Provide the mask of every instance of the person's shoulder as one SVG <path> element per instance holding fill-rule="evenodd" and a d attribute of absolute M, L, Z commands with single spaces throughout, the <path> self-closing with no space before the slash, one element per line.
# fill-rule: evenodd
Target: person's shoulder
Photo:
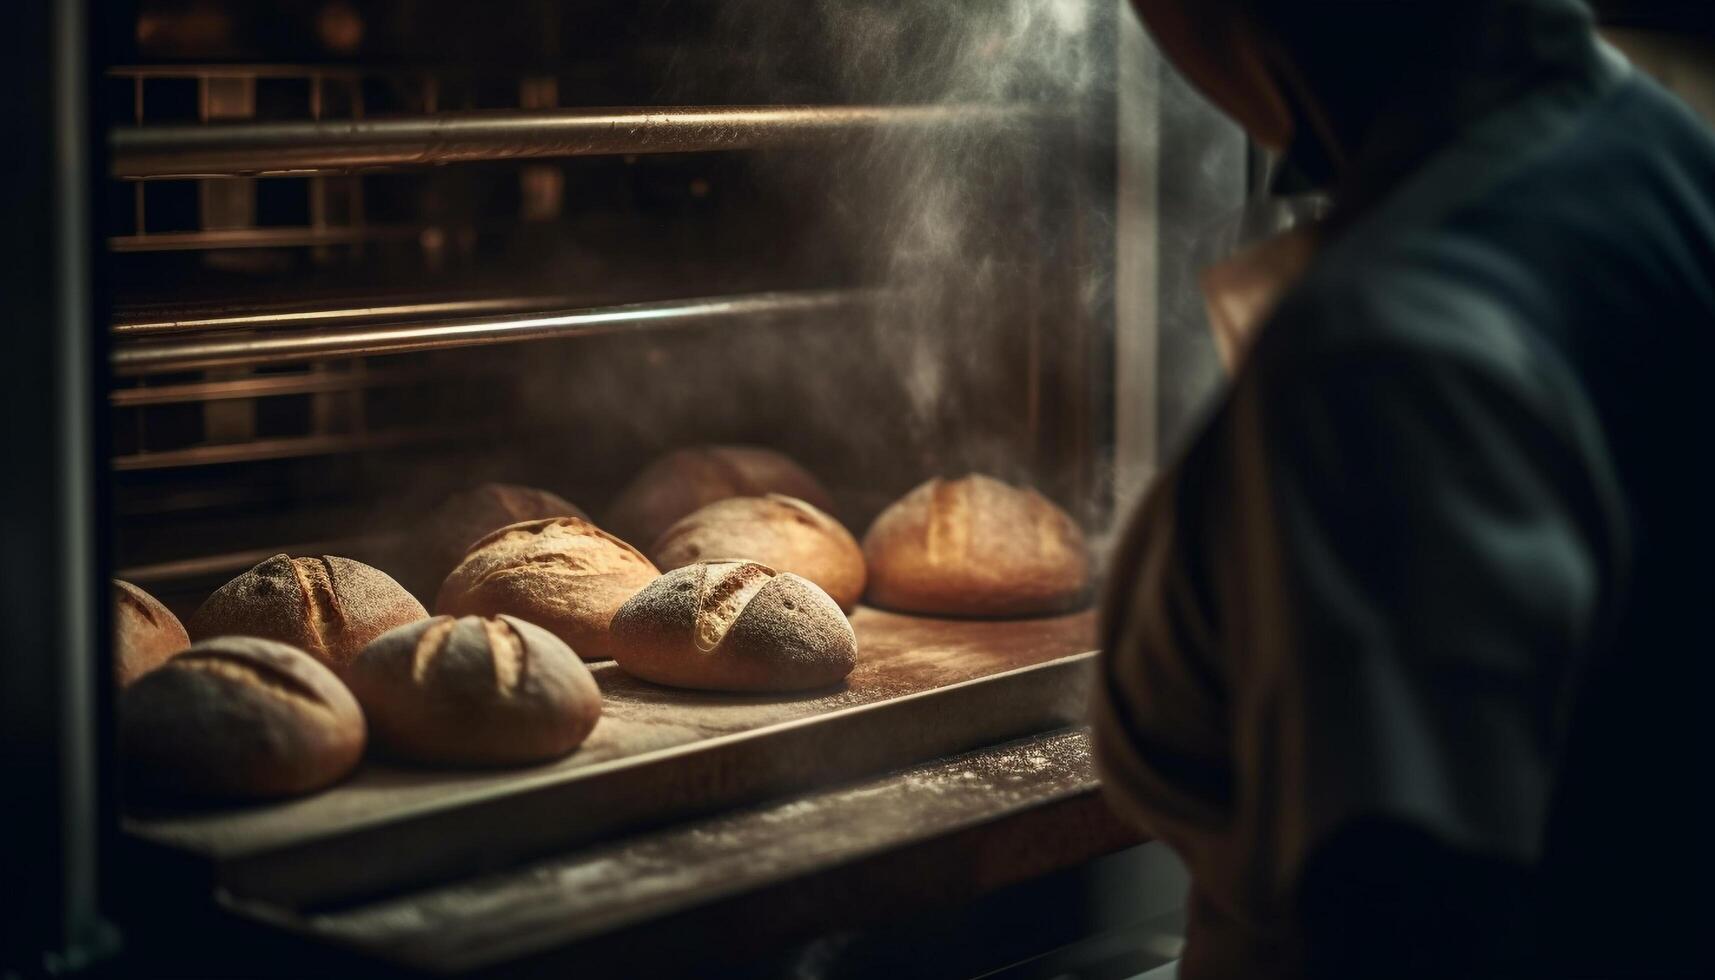
<path fill-rule="evenodd" d="M 1388 200 L 1340 231 L 1275 317 L 1306 351 L 1407 349 L 1422 352 L 1499 354 L 1567 345 L 1570 337 L 1607 328 L 1611 313 L 1649 301 L 1658 308 L 1679 308 L 1708 283 L 1699 257 L 1715 246 L 1715 137 L 1683 104 L 1634 71 L 1598 99 L 1579 99 L 1562 107 L 1542 98 L 1479 129 L 1396 190 Z"/>
<path fill-rule="evenodd" d="M 1332 248 L 1285 297 L 1260 335 L 1253 355 L 1294 371 L 1332 361 L 1457 361 L 1504 370 L 1524 369 L 1539 350 L 1527 297 L 1532 288 L 1527 270 L 1515 268 L 1482 241 L 1463 236 L 1425 233 L 1399 236 L 1378 248 L 1373 242 L 1361 249 Z"/>

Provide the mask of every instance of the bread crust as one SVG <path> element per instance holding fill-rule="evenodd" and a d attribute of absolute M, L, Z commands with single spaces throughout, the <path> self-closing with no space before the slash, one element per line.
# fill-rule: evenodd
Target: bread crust
<path fill-rule="evenodd" d="M 393 629 L 370 643 L 355 661 L 346 677 L 366 716 L 373 741 L 395 755 L 420 762 L 461 766 L 519 765 L 561 757 L 580 746 L 600 719 L 602 697 L 590 671 L 565 643 L 542 628 L 508 615 L 495 618 L 439 616 Z"/>
<path fill-rule="evenodd" d="M 410 536 L 403 551 L 399 580 L 426 602 L 433 600 L 441 583 L 457 567 L 472 546 L 493 531 L 523 521 L 569 516 L 588 520 L 588 515 L 574 504 L 551 492 L 528 486 L 493 482 L 481 484 L 449 495 L 425 518 L 421 531 Z"/>
<path fill-rule="evenodd" d="M 706 505 L 732 497 L 750 497 L 776 493 L 803 500 L 824 511 L 833 510 L 831 495 L 810 472 L 778 451 L 753 446 L 713 445 L 677 449 L 659 457 L 642 470 L 616 497 L 602 524 L 619 536 L 647 548 L 672 525 Z"/>
<path fill-rule="evenodd" d="M 857 664 L 857 643 L 852 628 L 833 599 L 807 579 L 750 561 L 706 561 L 668 572 L 625 604 L 614 617 L 612 629 L 618 666 L 635 677 L 670 686 L 729 692 L 785 692 L 833 686 L 843 680 Z"/>
<path fill-rule="evenodd" d="M 178 618 L 149 593 L 130 583 L 115 579 L 113 584 L 114 622 L 113 664 L 115 681 L 123 688 L 190 646 L 189 634 Z"/>
<path fill-rule="evenodd" d="M 608 625 L 620 605 L 660 575 L 654 565 L 634 547 L 588 522 L 571 516 L 518 523 L 495 531 L 479 541 L 443 583 L 436 601 L 436 613 L 454 616 L 513 616 L 542 627 L 561 639 L 586 661 L 612 657 Z"/>
<path fill-rule="evenodd" d="M 307 652 L 337 673 L 343 672 L 366 644 L 389 629 L 427 617 L 424 606 L 386 573 L 370 566 L 338 556 L 292 558 L 282 554 L 270 557 L 217 589 L 192 616 L 187 624 L 191 638 L 198 641 L 220 636 L 253 636 L 282 642 Z"/>
<path fill-rule="evenodd" d="M 120 708 L 120 738 L 128 790 L 152 798 L 211 800 L 267 799 L 310 793 L 342 778 L 358 765 L 365 743 L 364 718 L 354 697 L 330 670 L 300 650 L 278 642 L 250 637 L 223 637 L 199 642 L 124 690 Z"/>
<path fill-rule="evenodd" d="M 746 559 L 807 578 L 828 593 L 843 610 L 851 611 L 862 598 L 866 579 L 864 555 L 856 539 L 836 519 L 804 501 L 777 493 L 758 497 L 735 497 L 709 504 L 671 526 L 655 542 L 650 554 L 656 566 L 665 571 L 711 559 Z"/>
<path fill-rule="evenodd" d="M 985 476 L 973 475 L 956 480 L 933 479 L 919 486 L 881 513 L 865 535 L 863 548 L 869 570 L 868 603 L 897 611 L 949 616 L 998 617 L 1045 615 L 1077 608 L 1088 603 L 1091 583 L 1090 556 L 1082 531 L 1065 512 L 1033 490 L 1017 488 Z"/>

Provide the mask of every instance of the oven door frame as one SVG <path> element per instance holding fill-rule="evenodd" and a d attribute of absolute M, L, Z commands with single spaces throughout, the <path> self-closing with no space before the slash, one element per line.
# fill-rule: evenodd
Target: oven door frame
<path fill-rule="evenodd" d="M 96 253 L 101 151 L 88 67 L 104 38 L 84 0 L 24 0 L 12 9 L 5 51 L 13 121 L 6 230 L 12 283 L 6 359 L 14 373 L 0 391 L 8 431 L 3 445 L 11 468 L 0 487 L 0 639 L 0 712 L 14 847 L 9 886 L 31 900 L 14 906 L 0 935 L 0 971 L 27 976 L 77 971 L 111 956 L 118 948 L 118 933 L 103 913 L 103 858 L 117 834 L 111 773 L 112 702 L 107 569 L 106 482 L 101 476 L 106 440 L 99 396 L 106 384 L 105 308 Z"/>

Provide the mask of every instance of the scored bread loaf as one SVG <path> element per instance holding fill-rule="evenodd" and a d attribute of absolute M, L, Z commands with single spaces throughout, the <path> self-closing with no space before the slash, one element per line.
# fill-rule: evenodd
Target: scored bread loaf
<path fill-rule="evenodd" d="M 172 656 L 190 646 L 189 636 L 178 618 L 150 594 L 128 582 L 113 579 L 114 625 L 113 667 L 116 681 L 123 687 L 164 663 Z"/>
<path fill-rule="evenodd" d="M 508 615 L 494 618 L 440 616 L 390 630 L 366 646 L 347 673 L 347 680 L 364 711 L 373 741 L 399 756 L 422 762 L 458 765 L 504 765 L 529 763 L 566 755 L 582 744 L 601 716 L 601 695 L 589 670 L 564 642 L 542 628 Z"/>
<path fill-rule="evenodd" d="M 514 616 L 544 628 L 566 642 L 581 657 L 588 660 L 611 658 L 608 626 L 616 609 L 660 574 L 637 549 L 584 520 L 571 516 L 518 523 L 498 530 L 477 542 L 441 587 L 436 603 L 436 613 L 455 616 Z"/>
<path fill-rule="evenodd" d="M 1017 488 L 986 476 L 974 475 L 955 480 L 933 479 L 917 487 L 878 516 L 863 539 L 869 574 L 867 600 L 874 605 L 903 612 L 979 617 L 1042 615 L 1076 608 L 1088 600 L 1091 575 L 1089 553 L 1082 532 L 1068 514 L 1033 490 Z"/>
<path fill-rule="evenodd" d="M 602 524 L 623 538 L 647 549 L 670 525 L 704 506 L 726 498 L 777 493 L 801 499 L 825 511 L 833 508 L 831 496 L 809 472 L 789 458 L 773 450 L 751 446 L 716 446 L 681 448 L 661 456 L 643 469 L 616 497 Z"/>
<path fill-rule="evenodd" d="M 189 619 L 189 632 L 194 641 L 230 635 L 270 638 L 302 649 L 338 673 L 343 671 L 368 642 L 391 628 L 427 617 L 425 607 L 387 574 L 366 564 L 335 556 L 292 558 L 282 554 L 271 557 L 217 589 Z"/>
<path fill-rule="evenodd" d="M 364 720 L 356 700 L 330 670 L 300 650 L 278 642 L 250 637 L 223 637 L 199 642 L 126 688 L 120 702 L 120 740 L 127 790 L 151 798 L 246 800 L 299 795 L 327 786 L 349 773 L 361 758 L 365 740 Z"/>
<path fill-rule="evenodd" d="M 457 492 L 445 498 L 407 539 L 398 563 L 401 583 L 427 602 L 433 599 L 439 586 L 461 561 L 472 545 L 493 531 L 522 521 L 567 516 L 589 519 L 583 511 L 557 494 L 532 487 L 500 483 L 486 483 Z"/>
<path fill-rule="evenodd" d="M 735 497 L 709 504 L 674 524 L 654 543 L 650 557 L 663 572 L 708 559 L 745 559 L 807 578 L 828 593 L 842 609 L 851 610 L 862 597 L 866 574 L 863 552 L 851 534 L 834 518 L 804 501 L 777 493 L 759 497 Z"/>
<path fill-rule="evenodd" d="M 641 679 L 672 686 L 730 692 L 782 692 L 826 687 L 842 681 L 855 667 L 858 649 L 852 627 L 832 598 L 808 580 L 750 561 L 712 561 L 696 563 L 664 574 L 620 608 L 613 621 L 614 655 L 620 669 Z"/>

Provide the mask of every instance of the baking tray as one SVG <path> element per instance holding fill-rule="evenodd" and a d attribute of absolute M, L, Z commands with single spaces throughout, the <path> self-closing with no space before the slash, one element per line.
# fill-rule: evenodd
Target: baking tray
<path fill-rule="evenodd" d="M 347 781 L 321 794 L 284 803 L 202 812 L 131 812 L 123 820 L 124 831 L 149 858 L 168 862 L 171 872 L 238 898 L 301 909 L 326 908 L 499 868 L 613 835 L 882 772 L 988 744 L 1076 724 L 1084 717 L 1095 632 L 1093 612 L 1032 620 L 960 621 L 904 616 L 861 607 L 851 619 L 859 640 L 860 663 L 841 688 L 798 697 L 721 695 L 670 689 L 629 678 L 610 663 L 591 665 L 604 696 L 604 717 L 578 752 L 551 764 L 511 770 L 449 771 L 369 762 Z"/>

